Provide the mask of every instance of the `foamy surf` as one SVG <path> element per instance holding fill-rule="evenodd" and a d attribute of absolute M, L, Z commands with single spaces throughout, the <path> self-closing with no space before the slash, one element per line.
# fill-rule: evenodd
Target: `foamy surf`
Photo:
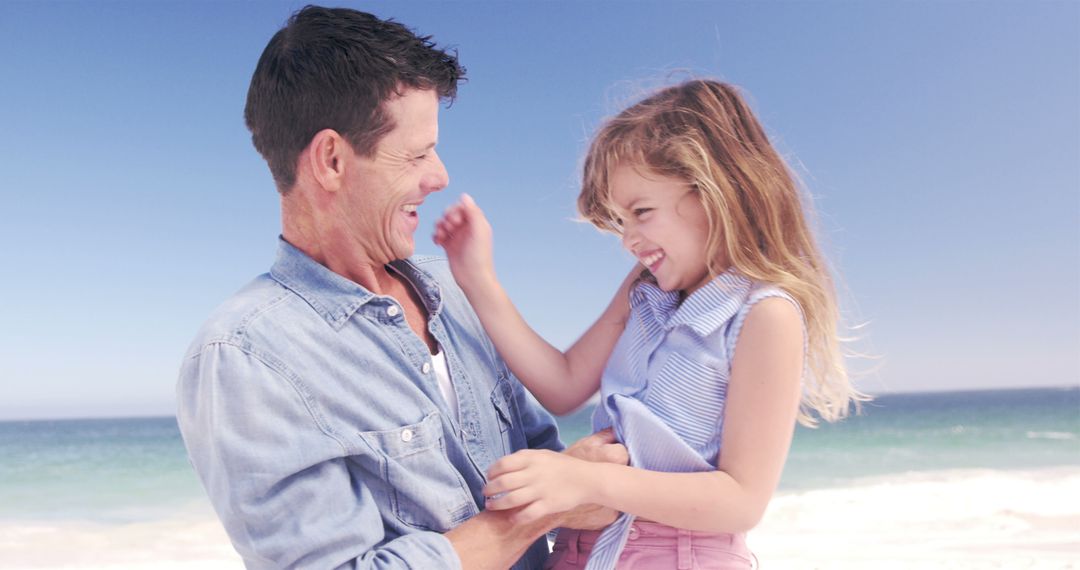
<path fill-rule="evenodd" d="M 775 496 L 760 527 L 750 533 L 749 542 L 766 569 L 963 569 L 1008 568 L 1067 569 L 1080 568 L 1080 501 L 1080 467 L 1062 467 L 1026 471 L 966 470 L 914 473 L 864 480 L 842 488 L 816 490 Z"/>
<path fill-rule="evenodd" d="M 912 473 L 860 480 L 842 487 L 781 494 L 774 498 L 760 527 L 750 533 L 749 542 L 765 569 L 887 569 L 1080 569 L 1080 489 L 1080 467 L 1060 467 L 1035 470 L 1009 471 L 975 469 Z M 0 520 L 0 557 L 4 568 L 22 569 L 121 570 L 166 569 L 241 570 L 241 562 L 208 506 L 177 518 L 126 524 Z"/>

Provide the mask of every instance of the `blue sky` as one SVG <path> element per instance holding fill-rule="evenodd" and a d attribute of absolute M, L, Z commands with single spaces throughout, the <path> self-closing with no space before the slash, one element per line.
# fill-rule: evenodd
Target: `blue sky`
<path fill-rule="evenodd" d="M 470 75 L 453 106 L 442 113 L 440 150 L 452 182 L 421 209 L 419 253 L 439 253 L 428 237 L 436 215 L 462 192 L 473 194 L 494 222 L 499 273 L 528 320 L 557 346 L 569 345 L 598 313 L 631 263 L 614 239 L 573 220 L 578 173 L 586 142 L 598 123 L 647 88 L 690 74 L 720 78 L 743 86 L 771 136 L 814 194 L 823 241 L 846 286 L 844 306 L 851 322 L 868 322 L 855 348 L 881 357 L 854 363 L 870 392 L 1078 385 L 1080 371 L 1080 3 L 1020 2 L 568 3 L 361 3 L 353 6 L 395 19 L 457 50 Z M 0 225 L 0 355 L 5 363 L 0 418 L 169 414 L 178 362 L 199 324 L 220 301 L 271 264 L 279 224 L 277 194 L 243 124 L 242 111 L 249 77 L 267 40 L 302 3 L 8 2 L 0 23 L 0 146 L 4 223 Z"/>

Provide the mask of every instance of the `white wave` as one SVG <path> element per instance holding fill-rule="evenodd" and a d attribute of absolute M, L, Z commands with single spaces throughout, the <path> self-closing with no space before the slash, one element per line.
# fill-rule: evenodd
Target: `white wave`
<path fill-rule="evenodd" d="M 1027 431 L 1025 436 L 1029 439 L 1040 439 L 1063 440 L 1073 440 L 1077 439 L 1077 434 L 1069 432 L 1045 431 Z"/>
<path fill-rule="evenodd" d="M 1067 467 L 1028 471 L 963 470 L 910 474 L 865 480 L 847 487 L 783 494 L 774 498 L 760 527 L 750 533 L 749 542 L 762 560 L 762 568 L 950 568 L 1080 568 L 1080 501 L 1080 467 Z"/>
<path fill-rule="evenodd" d="M 207 504 L 171 519 L 131 524 L 110 524 L 97 522 L 0 520 L 0 566 L 6 569 L 127 570 L 243 570 L 242 561 L 232 548 L 223 528 Z"/>
<path fill-rule="evenodd" d="M 1080 500 L 1080 466 L 1024 471 L 965 470 L 911 473 L 896 476 L 862 479 L 845 487 L 779 494 L 774 498 L 760 527 L 750 533 L 749 542 L 766 569 L 895 570 L 971 570 L 987 568 L 1080 569 Z M 5 569 L 138 570 L 242 570 L 243 566 L 208 504 L 166 520 L 129 524 L 0 520 L 0 565 Z"/>

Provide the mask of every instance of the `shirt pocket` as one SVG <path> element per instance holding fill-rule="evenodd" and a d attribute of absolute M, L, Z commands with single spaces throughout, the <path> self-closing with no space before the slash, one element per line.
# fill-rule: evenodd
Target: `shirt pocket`
<path fill-rule="evenodd" d="M 404 524 L 418 529 L 445 532 L 478 512 L 462 476 L 449 461 L 446 454 L 440 415 L 435 411 L 418 423 L 389 430 L 360 433 L 360 437 L 379 452 L 383 479 L 390 491 L 389 496 L 392 509 L 396 517 Z"/>
<path fill-rule="evenodd" d="M 491 393 L 491 400 L 499 419 L 500 432 L 504 433 L 511 431 L 516 423 L 512 410 L 513 396 L 513 387 L 510 381 L 507 377 L 500 373 L 499 379 Z"/>
<path fill-rule="evenodd" d="M 655 413 L 687 443 L 697 450 L 703 450 L 720 431 L 726 395 L 727 381 L 726 375 L 713 366 L 688 358 L 676 352 L 671 352 L 659 372 L 650 380 L 644 399 L 646 406 Z"/>
<path fill-rule="evenodd" d="M 493 407 L 498 418 L 499 434 L 502 441 L 502 456 L 527 447 L 526 439 L 522 427 L 516 406 L 513 381 L 508 375 L 500 372 L 498 380 L 490 396 Z"/>

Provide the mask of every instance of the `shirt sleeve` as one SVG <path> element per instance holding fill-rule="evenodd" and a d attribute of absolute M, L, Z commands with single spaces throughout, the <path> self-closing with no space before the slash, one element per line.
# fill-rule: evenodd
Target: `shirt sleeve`
<path fill-rule="evenodd" d="M 248 568 L 336 568 L 381 569 L 460 568 L 460 560 L 447 538 L 437 532 L 417 532 L 387 541 L 381 514 L 371 493 L 350 467 L 348 441 L 331 431 L 302 387 L 285 367 L 271 357 L 246 347 L 224 343 L 211 343 L 183 363 L 178 384 L 178 422 L 192 464 L 232 542 Z"/>

